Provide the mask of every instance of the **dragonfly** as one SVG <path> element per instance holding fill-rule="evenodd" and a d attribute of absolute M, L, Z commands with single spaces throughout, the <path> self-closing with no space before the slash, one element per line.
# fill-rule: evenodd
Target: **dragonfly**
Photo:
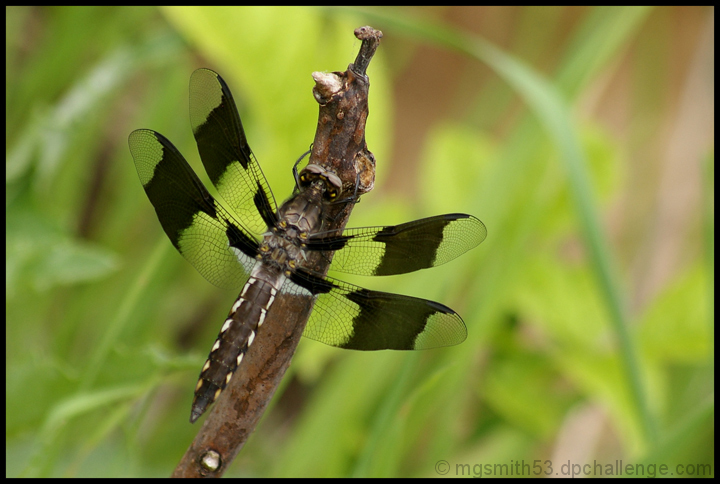
<path fill-rule="evenodd" d="M 255 338 L 262 336 L 262 326 L 276 299 L 287 296 L 311 298 L 315 304 L 303 333 L 308 338 L 337 347 L 358 350 L 415 350 L 456 345 L 467 339 L 467 329 L 461 317 L 449 307 L 430 300 L 370 290 L 314 272 L 307 263 L 309 253 L 332 254 L 331 271 L 372 276 L 403 274 L 447 263 L 481 243 L 488 233 L 484 224 L 472 215 L 457 213 L 435 216 L 396 225 L 344 229 L 341 233 L 328 230 L 327 210 L 332 204 L 355 202 L 353 190 L 345 190 L 337 174 L 327 165 L 309 162 L 299 173 L 294 165 L 295 189 L 279 208 L 260 166 L 250 148 L 230 89 L 217 72 L 200 68 L 191 75 L 189 105 L 192 130 L 204 167 L 223 204 L 211 195 L 178 149 L 160 133 L 147 129 L 134 130 L 129 136 L 129 146 L 139 178 L 161 225 L 174 247 L 213 285 L 240 290 L 202 368 L 194 392 L 190 420 L 193 424 L 221 394 L 242 362 Z"/>

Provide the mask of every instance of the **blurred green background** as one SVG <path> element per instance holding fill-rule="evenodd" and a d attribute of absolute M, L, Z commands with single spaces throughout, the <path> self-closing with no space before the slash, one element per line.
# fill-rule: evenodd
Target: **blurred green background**
<path fill-rule="evenodd" d="M 311 143 L 317 120 L 311 71 L 344 71 L 360 48 L 352 29 L 369 24 L 386 34 L 368 72 L 371 82 L 367 142 L 377 159 L 377 186 L 354 210 L 349 226 L 393 224 L 446 212 L 472 212 L 488 226 L 488 238 L 480 247 L 442 267 L 401 277 L 344 279 L 370 288 L 434 299 L 457 309 L 468 325 L 469 339 L 457 347 L 413 353 L 343 351 L 304 339 L 265 417 L 228 472 L 229 476 L 316 476 L 561 475 L 563 464 L 600 464 L 603 475 L 616 475 L 617 465 L 668 465 L 668 475 L 714 475 L 714 277 L 714 9 L 697 7 L 629 8 L 558 8 L 462 7 L 380 9 L 246 8 L 8 7 L 6 13 L 6 476 L 168 476 L 200 427 L 188 424 L 193 385 L 235 294 L 212 287 L 170 246 L 138 181 L 127 146 L 127 135 L 135 128 L 154 128 L 174 142 L 205 181 L 187 115 L 188 80 L 197 66 L 217 69 L 233 90 L 250 143 L 279 201 L 291 192 L 290 166 Z"/>

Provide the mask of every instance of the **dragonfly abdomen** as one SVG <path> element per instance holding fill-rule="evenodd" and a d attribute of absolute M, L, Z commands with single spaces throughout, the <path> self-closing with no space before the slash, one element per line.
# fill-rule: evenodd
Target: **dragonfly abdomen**
<path fill-rule="evenodd" d="M 230 381 L 233 375 L 256 336 L 258 330 L 262 325 L 271 306 L 285 278 L 282 274 L 271 270 L 266 265 L 258 263 L 233 306 L 222 328 L 201 371 L 195 391 L 190 420 L 193 424 L 220 395 Z"/>

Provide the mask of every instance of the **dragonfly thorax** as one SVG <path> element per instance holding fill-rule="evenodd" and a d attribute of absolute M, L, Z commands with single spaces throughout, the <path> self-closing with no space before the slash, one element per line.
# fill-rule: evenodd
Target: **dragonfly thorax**
<path fill-rule="evenodd" d="M 261 260 L 284 271 L 295 268 L 297 263 L 305 260 L 304 248 L 308 235 L 320 231 L 322 226 L 322 200 L 325 190 L 323 181 L 316 179 L 310 185 L 294 195 L 283 204 L 278 211 L 279 222 L 270 232 L 266 234 L 261 244 L 259 253 Z"/>

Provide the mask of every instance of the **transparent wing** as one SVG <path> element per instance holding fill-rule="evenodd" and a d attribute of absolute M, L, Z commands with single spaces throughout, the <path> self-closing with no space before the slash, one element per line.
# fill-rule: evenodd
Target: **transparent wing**
<path fill-rule="evenodd" d="M 199 69 L 193 72 L 190 82 L 190 119 L 200 156 L 211 181 L 227 204 L 238 216 L 244 227 L 250 232 L 261 234 L 276 223 L 277 206 L 271 190 L 261 169 L 248 144 L 236 106 L 228 86 L 218 74 L 208 69 Z"/>
<path fill-rule="evenodd" d="M 464 341 L 467 336 L 467 330 L 461 317 L 451 309 L 439 303 L 423 299 L 369 290 L 330 278 L 322 279 L 299 269 L 285 282 L 284 291 L 317 296 L 314 308 L 304 332 L 304 336 L 326 344 L 342 348 L 361 350 L 379 350 L 383 349 L 414 350 L 456 345 Z"/>
<path fill-rule="evenodd" d="M 210 282 L 220 287 L 239 288 L 245 283 L 254 264 L 258 248 L 258 242 L 252 234 L 247 232 L 237 220 L 213 199 L 179 151 L 162 135 L 151 130 L 140 129 L 132 132 L 129 137 L 129 145 L 140 180 L 164 230 L 177 250 Z"/>
<path fill-rule="evenodd" d="M 335 271 L 363 275 L 390 275 L 407 273 L 440 265 L 452 260 L 480 244 L 487 236 L 486 226 L 476 217 L 465 214 L 447 214 L 418 220 L 394 226 L 356 228 L 346 229 L 341 236 L 322 234 L 313 234 L 307 245 L 309 250 L 335 251 L 330 269 Z"/>

